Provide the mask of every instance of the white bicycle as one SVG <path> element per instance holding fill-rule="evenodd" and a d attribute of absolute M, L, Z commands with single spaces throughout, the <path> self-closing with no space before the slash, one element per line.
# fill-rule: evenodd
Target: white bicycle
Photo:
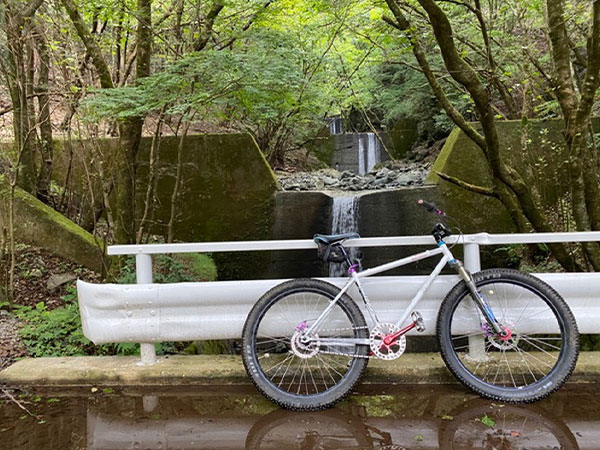
<path fill-rule="evenodd" d="M 461 280 L 448 293 L 442 303 L 437 317 L 437 335 L 443 361 L 461 383 L 483 397 L 505 402 L 524 403 L 540 400 L 560 388 L 574 370 L 579 350 L 579 334 L 574 316 L 562 297 L 550 286 L 534 276 L 510 269 L 491 269 L 472 274 L 452 254 L 444 239 L 451 235 L 450 229 L 440 220 L 432 231 L 437 248 L 362 271 L 350 259 L 343 245 L 344 240 L 359 238 L 358 234 L 314 235 L 321 258 L 331 262 L 345 262 L 348 266 L 349 280 L 342 289 L 321 280 L 311 279 L 295 279 L 276 286 L 261 297 L 249 314 L 243 330 L 242 353 L 244 365 L 255 386 L 268 398 L 283 408 L 297 410 L 317 410 L 331 406 L 347 395 L 360 379 L 370 358 L 392 360 L 401 356 L 406 346 L 406 333 L 414 328 L 424 331 L 423 319 L 414 309 L 433 282 L 447 264 L 457 272 Z M 363 278 L 438 255 L 442 258 L 396 322 L 379 318 L 361 284 Z M 361 309 L 346 293 L 354 284 L 357 288 L 372 326 L 368 326 Z M 469 355 L 469 341 L 483 342 L 484 353 L 475 359 Z M 419 205 L 443 217 L 444 213 L 428 202 L 419 199 Z"/>

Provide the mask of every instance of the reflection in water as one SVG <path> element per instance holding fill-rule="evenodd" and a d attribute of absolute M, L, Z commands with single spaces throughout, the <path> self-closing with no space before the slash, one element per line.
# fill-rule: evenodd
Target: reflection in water
<path fill-rule="evenodd" d="M 0 448 L 13 449 L 245 449 L 279 450 L 372 449 L 388 450 L 409 449 L 494 449 L 498 450 L 535 449 L 583 449 L 600 448 L 600 402 L 593 394 L 597 386 L 567 387 L 549 399 L 532 406 L 499 405 L 480 399 L 466 398 L 462 389 L 451 387 L 412 387 L 402 386 L 391 392 L 368 388 L 373 391 L 354 395 L 335 409 L 312 413 L 296 413 L 277 409 L 250 388 L 208 391 L 201 394 L 186 395 L 182 393 L 156 396 L 110 395 L 63 397 L 49 401 L 48 397 L 34 398 L 30 403 L 36 414 L 43 415 L 42 424 L 30 417 L 23 417 L 21 409 L 8 402 L 0 403 Z"/>
<path fill-rule="evenodd" d="M 544 413 L 535 407 L 519 407 L 512 405 L 497 405 L 481 399 L 477 399 L 460 406 L 456 411 L 452 421 L 448 421 L 440 426 L 439 439 L 440 448 L 459 450 L 484 449 L 489 450 L 529 449 L 580 449 L 573 434 L 563 421 Z"/>
<path fill-rule="evenodd" d="M 350 415 L 337 410 L 333 410 L 317 412 L 299 413 L 280 410 L 276 410 L 258 420 L 249 431 L 246 441 L 246 450 L 278 450 L 288 448 L 307 450 L 311 449 L 370 449 L 393 448 L 390 434 L 373 427 L 367 425 L 363 418 Z"/>

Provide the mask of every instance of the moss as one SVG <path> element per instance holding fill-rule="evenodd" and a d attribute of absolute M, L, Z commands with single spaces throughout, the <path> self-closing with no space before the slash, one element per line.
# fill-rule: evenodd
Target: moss
<path fill-rule="evenodd" d="M 330 136 L 320 136 L 307 145 L 309 152 L 315 155 L 318 160 L 324 163 L 328 166 L 331 164 L 331 159 L 333 154 L 335 150 L 335 143 L 334 139 Z"/>
<path fill-rule="evenodd" d="M 564 126 L 562 120 L 526 121 L 513 120 L 497 122 L 497 128 L 501 144 L 500 155 L 512 167 L 533 187 L 538 191 L 540 203 L 547 207 L 553 207 L 568 191 L 569 181 L 566 150 L 561 132 Z M 434 172 L 439 171 L 476 185 L 487 187 L 492 187 L 491 177 L 485 157 L 480 148 L 459 129 L 454 129 L 435 162 L 426 183 L 438 185 L 438 196 L 449 213 L 459 217 L 469 217 L 467 226 L 463 228 L 463 232 L 475 232 L 484 230 L 491 232 L 507 232 L 515 229 L 505 209 L 498 200 L 469 192 L 441 180 Z"/>
<path fill-rule="evenodd" d="M 103 262 L 103 256 L 102 244 L 96 241 L 92 235 L 65 217 L 26 192 L 17 188 L 15 192 L 15 235 L 17 239 L 38 246 L 98 272 L 102 272 Z M 2 214 L 0 214 L 0 222 L 4 226 L 8 226 L 8 204 L 10 197 L 10 186 L 5 178 L 0 175 L 0 201 L 2 205 Z"/>
<path fill-rule="evenodd" d="M 448 137 L 446 141 L 434 163 L 428 176 L 425 181 L 425 184 L 435 184 L 440 183 L 441 179 L 435 172 L 442 172 L 446 164 L 448 159 L 454 150 L 456 146 L 456 142 L 460 136 L 462 132 L 459 128 L 454 128 Z"/>
<path fill-rule="evenodd" d="M 175 255 L 174 258 L 182 263 L 186 270 L 194 281 L 213 281 L 217 280 L 217 267 L 213 259 L 209 255 L 198 253 L 184 253 Z"/>
<path fill-rule="evenodd" d="M 189 242 L 251 240 L 270 239 L 274 205 L 273 197 L 279 188 L 277 179 L 255 141 L 249 134 L 202 134 L 186 136 L 182 157 L 182 172 L 181 185 L 177 199 L 176 218 L 173 229 L 175 240 Z M 114 172 L 116 164 L 117 139 L 98 139 L 93 141 L 70 142 L 62 141 L 57 145 L 55 182 L 64 188 L 66 181 L 63 177 L 72 163 L 70 188 L 76 195 L 85 212 L 92 212 L 86 169 L 84 163 L 93 148 L 104 156 L 103 164 L 106 174 Z M 151 234 L 166 236 L 171 210 L 171 200 L 177 168 L 178 137 L 163 137 L 158 152 L 156 192 L 149 218 Z M 234 257 L 221 254 L 213 255 L 219 268 L 219 278 L 226 279 L 243 275 L 252 278 L 268 261 L 268 253 L 263 252 L 259 255 L 239 254 Z M 148 173 L 151 138 L 143 138 L 138 156 L 136 196 L 136 218 L 141 218 L 149 179 Z M 102 183 L 98 175 L 91 173 L 92 189 L 96 199 L 101 198 Z"/>

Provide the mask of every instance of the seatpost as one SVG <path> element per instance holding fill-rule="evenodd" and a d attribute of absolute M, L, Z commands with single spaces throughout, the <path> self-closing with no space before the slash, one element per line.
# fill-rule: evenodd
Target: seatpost
<path fill-rule="evenodd" d="M 351 267 L 353 263 L 350 259 L 350 258 L 343 244 L 340 244 L 340 247 L 344 256 L 346 262 L 349 268 L 350 267 Z"/>

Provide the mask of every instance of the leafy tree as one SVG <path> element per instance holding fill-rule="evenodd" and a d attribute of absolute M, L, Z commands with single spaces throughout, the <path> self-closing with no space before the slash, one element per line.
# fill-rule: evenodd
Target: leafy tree
<path fill-rule="evenodd" d="M 512 73 L 508 70 L 501 71 L 495 49 L 498 44 L 492 21 L 499 14 L 506 13 L 507 6 L 490 3 L 484 8 L 480 0 L 460 2 L 436 2 L 432 0 L 405 1 L 385 0 L 394 17 L 384 19 L 400 31 L 404 39 L 408 39 L 412 50 L 436 97 L 451 118 L 479 147 L 487 160 L 492 178 L 493 189 L 469 185 L 461 180 L 451 179 L 460 186 L 499 199 L 506 208 L 520 231 L 554 232 L 552 222 L 540 202 L 539 188 L 500 157 L 500 145 L 496 123 L 499 113 L 494 107 L 494 96 L 500 99 L 511 117 L 516 114 L 518 101 L 522 102 L 522 116 L 528 116 L 527 89 L 521 99 L 505 80 Z M 581 59 L 580 53 L 570 50 L 579 46 L 570 39 L 565 2 L 561 0 L 547 0 L 544 6 L 540 3 L 519 3 L 519 9 L 527 14 L 512 19 L 520 25 L 537 15 L 541 15 L 537 21 L 549 37 L 551 67 L 544 68 L 538 63 L 540 72 L 544 72 L 552 94 L 560 104 L 560 111 L 565 123 L 564 136 L 570 159 L 572 214 L 578 231 L 600 228 L 599 183 L 597 170 L 583 170 L 587 165 L 597 169 L 597 156 L 590 143 L 591 115 L 600 69 L 600 0 L 592 3 L 575 2 L 575 8 L 586 15 L 587 54 L 581 91 L 576 91 L 572 69 L 572 58 Z M 424 49 L 426 44 L 418 31 L 421 25 L 431 31 L 443 59 L 446 72 L 469 96 L 481 127 L 481 132 L 471 125 L 450 100 L 432 67 Z M 553 253 L 562 265 L 570 271 L 582 267 L 564 245 L 552 245 Z M 479 45 L 455 32 L 452 21 L 462 25 L 469 16 L 479 30 Z M 584 244 L 585 257 L 595 270 L 600 269 L 600 250 L 596 243 Z M 480 53 L 478 57 L 470 58 L 472 52 Z M 508 55 L 506 64 L 514 64 Z M 545 6 L 547 18 L 542 18 Z M 478 65 L 476 60 L 483 61 L 484 65 Z M 459 42 L 466 42 L 462 49 Z"/>

